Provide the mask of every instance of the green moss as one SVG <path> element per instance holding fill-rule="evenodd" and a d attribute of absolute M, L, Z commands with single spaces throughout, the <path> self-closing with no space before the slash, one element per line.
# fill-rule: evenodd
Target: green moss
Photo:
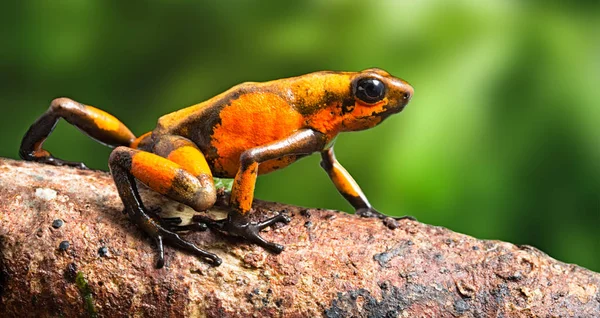
<path fill-rule="evenodd" d="M 97 317 L 97 313 L 95 307 L 90 287 L 82 272 L 78 272 L 76 276 L 75 283 L 79 290 L 82 296 L 84 301 L 85 307 L 90 317 Z"/>

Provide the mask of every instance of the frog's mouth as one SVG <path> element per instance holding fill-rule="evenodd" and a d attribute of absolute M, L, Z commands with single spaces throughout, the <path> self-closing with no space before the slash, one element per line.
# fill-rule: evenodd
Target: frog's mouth
<path fill-rule="evenodd" d="M 383 120 L 392 115 L 401 112 L 406 106 L 406 104 L 402 104 L 400 105 L 395 107 L 391 107 L 376 115 L 382 118 L 382 120 Z"/>

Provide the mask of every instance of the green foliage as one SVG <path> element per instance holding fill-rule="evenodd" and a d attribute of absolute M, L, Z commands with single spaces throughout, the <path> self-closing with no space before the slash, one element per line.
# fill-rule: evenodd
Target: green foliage
<path fill-rule="evenodd" d="M 215 187 L 218 189 L 219 188 L 223 188 L 227 191 L 231 191 L 233 184 L 233 179 L 218 178 L 214 178 Z"/>
<path fill-rule="evenodd" d="M 1 4 L 0 101 L 2 105 L 0 155 L 15 158 L 21 137 L 54 97 L 65 96 L 105 109 L 122 119 L 137 135 L 153 128 L 159 115 L 202 101 L 240 82 L 270 80 L 320 70 L 357 70 L 377 66 L 405 79 L 415 86 L 415 96 L 405 111 L 372 130 L 339 136 L 336 148 L 338 158 L 355 177 L 376 208 L 386 213 L 415 215 L 419 220 L 480 237 L 533 245 L 559 259 L 600 271 L 600 123 L 600 59 L 600 23 L 598 2 L 573 2 L 563 6 L 547 2 L 499 1 L 274 1 L 152 1 L 143 3 L 126 1 L 25 1 Z M 313 156 L 281 171 L 258 178 L 256 197 L 309 206 L 351 210 L 333 187 Z M 46 145 L 57 157 L 83 161 L 93 168 L 106 169 L 109 151 L 62 122 Z"/>

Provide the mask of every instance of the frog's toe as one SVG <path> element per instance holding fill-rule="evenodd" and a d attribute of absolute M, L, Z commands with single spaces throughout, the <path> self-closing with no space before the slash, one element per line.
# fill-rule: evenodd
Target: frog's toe
<path fill-rule="evenodd" d="M 403 220 L 405 219 L 413 221 L 417 221 L 417 220 L 414 216 L 408 215 L 404 215 L 406 216 L 394 217 L 395 220 Z"/>
<path fill-rule="evenodd" d="M 277 223 L 283 223 L 287 224 L 291 222 L 291 218 L 290 217 L 283 214 L 279 214 L 266 220 L 258 223 L 257 222 L 256 227 L 260 230 Z"/>
<path fill-rule="evenodd" d="M 371 207 L 369 208 L 365 208 L 357 209 L 355 213 L 361 217 L 372 218 L 378 218 L 382 220 L 384 224 L 390 229 L 395 229 L 399 227 L 399 220 L 408 219 L 408 220 L 417 221 L 413 216 L 406 215 L 408 216 L 394 217 L 388 216 L 382 213 Z"/>
<path fill-rule="evenodd" d="M 212 253 L 206 251 L 199 248 L 194 244 L 184 240 L 180 238 L 178 234 L 172 232 L 158 227 L 159 232 L 156 236 L 157 244 L 159 247 L 159 254 L 157 266 L 159 269 L 160 267 L 158 266 L 161 262 L 164 266 L 164 260 L 163 241 L 165 241 L 172 245 L 177 247 L 190 253 L 201 259 L 214 266 L 219 266 L 223 261 L 216 255 Z"/>
<path fill-rule="evenodd" d="M 392 230 L 396 229 L 400 226 L 399 222 L 395 219 L 391 217 L 387 217 L 383 219 L 383 224 L 387 227 Z"/>
<path fill-rule="evenodd" d="M 54 156 L 34 157 L 33 156 L 30 158 L 25 158 L 23 159 L 28 160 L 46 164 L 57 166 L 67 166 L 72 167 L 83 170 L 89 170 L 89 168 L 82 162 L 77 162 L 64 160 L 53 157 Z"/>
<path fill-rule="evenodd" d="M 240 237 L 252 243 L 256 244 L 273 253 L 278 254 L 284 250 L 284 246 L 276 243 L 265 240 L 259 233 L 263 229 L 277 223 L 288 223 L 292 220 L 289 217 L 282 214 L 279 214 L 264 221 L 256 223 L 254 222 L 250 222 L 247 217 L 236 211 L 230 213 L 222 229 L 224 231 L 232 235 Z"/>

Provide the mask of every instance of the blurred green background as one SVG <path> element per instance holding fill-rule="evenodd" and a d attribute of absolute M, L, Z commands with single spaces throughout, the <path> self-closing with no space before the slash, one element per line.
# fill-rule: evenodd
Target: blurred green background
<path fill-rule="evenodd" d="M 120 118 L 138 135 L 153 128 L 158 116 L 201 101 L 244 81 L 264 81 L 322 70 L 358 70 L 377 66 L 412 83 L 416 94 L 405 111 L 372 130 L 340 135 L 336 145 L 338 158 L 354 176 L 376 208 L 392 215 L 414 214 L 421 222 L 439 225 L 474 236 L 536 246 L 556 258 L 600 271 L 600 44 L 600 2 L 569 2 L 566 6 L 544 1 L 297 1 L 263 1 L 22 1 L 0 6 L 0 128 L 0 156 L 16 158 L 20 140 L 31 123 L 46 109 L 54 97 L 65 96 L 105 109 Z M 336 191 L 318 164 L 319 156 L 313 156 L 283 170 L 259 178 L 255 197 L 313 207 L 352 210 Z M 108 149 L 92 141 L 62 121 L 45 146 L 59 158 L 82 161 L 94 168 L 107 170 Z"/>

